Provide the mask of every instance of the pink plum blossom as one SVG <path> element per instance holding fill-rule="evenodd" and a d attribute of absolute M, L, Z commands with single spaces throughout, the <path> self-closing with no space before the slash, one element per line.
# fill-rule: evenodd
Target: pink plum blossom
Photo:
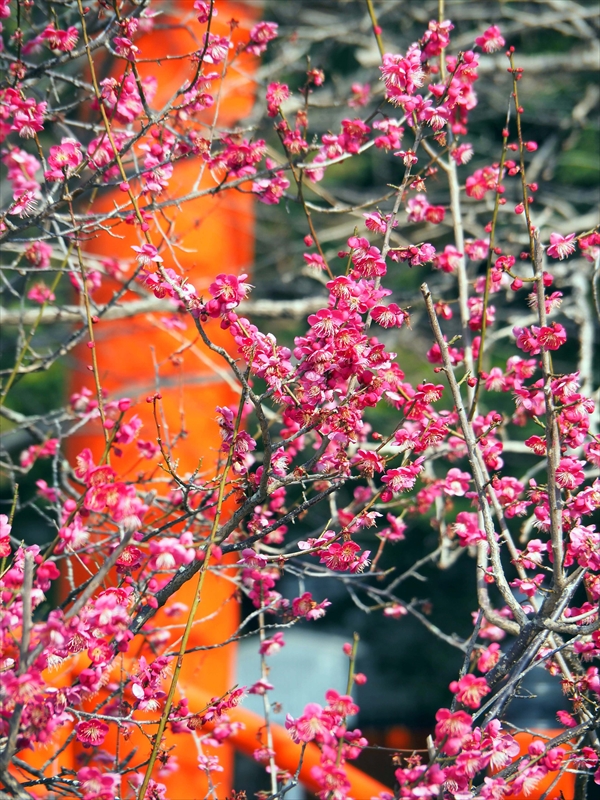
<path fill-rule="evenodd" d="M 576 249 L 575 233 L 571 233 L 564 237 L 558 233 L 552 233 L 550 236 L 550 244 L 546 251 L 549 256 L 562 260 L 572 254 Z"/>

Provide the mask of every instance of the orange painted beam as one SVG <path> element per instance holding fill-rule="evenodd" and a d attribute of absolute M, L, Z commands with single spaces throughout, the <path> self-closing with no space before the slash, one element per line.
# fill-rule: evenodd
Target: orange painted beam
<path fill-rule="evenodd" d="M 198 750 L 193 742 L 191 732 L 174 734 L 167 729 L 163 741 L 164 750 L 174 749 L 180 769 L 173 776 L 157 777 L 158 781 L 166 784 L 169 790 L 167 796 L 175 800 L 198 800 L 206 790 L 206 783 L 198 767 Z M 228 738 L 227 744 L 216 749 L 204 748 L 204 754 L 217 754 L 221 760 L 224 753 L 235 748 L 252 759 L 253 752 L 264 742 L 264 718 L 238 705 L 227 712 L 230 721 L 242 723 L 244 727 Z M 111 725 L 111 733 L 107 736 L 101 749 L 107 753 L 115 753 L 118 746 L 121 759 L 133 751 L 132 766 L 147 759 L 151 749 L 149 738 L 156 729 L 155 725 L 149 726 L 147 736 L 140 735 L 133 724 L 129 723 L 126 730 L 117 729 L 117 725 Z M 278 767 L 295 775 L 300 760 L 301 746 L 293 742 L 288 732 L 280 725 L 272 724 L 271 729 Z M 350 795 L 358 800 L 369 800 L 390 789 L 349 763 L 343 766 L 351 786 Z M 58 667 L 47 671 L 44 676 L 49 685 L 59 688 L 71 685 L 78 674 L 90 664 L 87 655 L 83 653 L 64 662 Z M 320 749 L 315 743 L 309 742 L 306 746 L 299 775 L 300 783 L 312 792 L 322 789 L 311 774 L 312 767 L 320 765 Z M 123 674 L 134 674 L 136 660 L 128 656 L 116 659 L 107 677 L 107 687 L 89 701 L 88 710 L 92 711 L 103 695 L 107 695 L 113 682 L 119 682 Z M 191 711 L 196 712 L 206 708 L 211 702 L 212 695 L 199 685 L 181 682 L 181 693 L 187 697 Z M 218 797 L 227 797 L 231 790 L 230 780 L 226 773 L 214 773 L 214 781 L 218 786 Z M 66 726 L 59 732 L 57 744 L 62 744 L 70 732 L 70 726 Z M 214 728 L 215 722 L 209 722 L 197 731 L 202 734 Z M 135 717 L 142 720 L 156 718 L 156 714 L 142 714 L 136 712 Z M 32 764 L 30 754 L 19 754 L 25 760 Z M 124 789 L 127 783 L 127 776 L 123 776 Z M 78 769 L 76 762 L 72 768 Z"/>

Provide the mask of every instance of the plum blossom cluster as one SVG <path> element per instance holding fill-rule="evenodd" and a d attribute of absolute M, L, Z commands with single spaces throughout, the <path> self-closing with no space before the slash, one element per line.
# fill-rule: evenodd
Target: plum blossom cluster
<path fill-rule="evenodd" d="M 176 443 L 189 435 L 181 412 L 177 432 L 159 390 L 144 397 L 155 418 L 150 428 L 135 400 L 102 389 L 103 375 L 92 358 L 94 388 L 76 388 L 63 415 L 44 422 L 7 410 L 7 420 L 35 437 L 6 465 L 12 479 L 49 466 L 25 503 L 16 491 L 10 514 L 0 514 L 1 763 L 23 768 L 29 750 L 50 751 L 66 730 L 85 754 L 68 776 L 82 800 L 107 800 L 123 789 L 124 797 L 164 798 L 178 758 L 160 743 L 162 734 L 194 739 L 198 770 L 212 787 L 226 770 L 218 748 L 242 732 L 243 686 L 201 703 L 186 696 L 185 680 L 169 691 L 198 652 L 185 646 L 197 611 L 178 601 L 178 591 L 199 575 L 197 601 L 215 575 L 232 586 L 231 605 L 244 596 L 252 613 L 223 646 L 259 627 L 260 658 L 273 657 L 286 643 L 278 627 L 320 620 L 332 605 L 327 589 L 306 591 L 305 578 L 338 579 L 362 609 L 401 623 L 410 614 L 428 624 L 425 602 L 405 595 L 397 563 L 420 522 L 430 521 L 437 547 L 423 561 L 447 568 L 456 558 L 471 559 L 478 586 L 473 637 L 453 641 L 471 659 L 447 688 L 449 708 L 439 708 L 427 757 L 417 753 L 396 761 L 396 786 L 377 798 L 494 799 L 536 792 L 541 780 L 559 778 L 566 769 L 598 772 L 599 676 L 591 662 L 600 656 L 600 535 L 594 522 L 600 505 L 600 447 L 587 354 L 571 367 L 576 308 L 568 270 L 597 266 L 600 233 L 539 230 L 531 210 L 538 188 L 525 174 L 538 143 L 524 139 L 516 86 L 521 77 L 509 48 L 509 93 L 519 124 L 503 130 L 499 160 L 468 167 L 476 147 L 465 139 L 476 104 L 480 57 L 506 47 L 496 24 L 474 37 L 472 48 L 452 55 L 452 21 L 432 20 L 418 41 L 397 52 L 384 52 L 371 84 L 353 83 L 339 118 L 325 132 L 314 129 L 312 97 L 328 80 L 326 70 L 303 66 L 300 82 L 267 79 L 263 97 L 270 134 L 215 122 L 229 72 L 244 58 L 256 59 L 279 36 L 276 22 L 214 28 L 220 3 L 194 0 L 192 15 L 202 28 L 185 62 L 191 75 L 161 108 L 161 70 L 141 70 L 142 34 L 156 36 L 154 9 L 115 12 L 109 45 L 77 15 L 25 23 L 6 43 L 11 82 L 0 85 L 0 140 L 7 201 L 0 215 L 0 236 L 10 242 L 23 292 L 18 311 L 61 314 L 57 288 L 38 281 L 41 271 L 68 271 L 87 323 L 61 343 L 65 353 L 85 337 L 94 357 L 96 326 L 135 302 L 161 303 L 161 331 L 175 341 L 168 368 L 179 369 L 187 352 L 227 374 L 233 397 L 203 411 L 221 435 L 212 453 L 199 444 L 195 471 L 180 471 Z M 298 203 L 309 225 L 295 267 L 308 266 L 324 291 L 291 341 L 260 328 L 246 308 L 253 288 L 246 273 L 222 263 L 205 284 L 188 281 L 180 260 L 188 245 L 171 232 L 171 214 L 183 200 L 176 171 L 180 161 L 194 178 L 191 194 L 249 193 L 266 207 Z M 350 723 L 360 710 L 351 695 L 328 690 L 324 705 L 312 701 L 278 733 L 318 752 L 309 774 L 322 800 L 344 800 L 355 795 L 348 766 L 369 743 Z M 334 166 L 371 148 L 376 158 L 388 158 L 402 178 L 392 193 L 366 206 L 331 252 L 319 236 L 318 205 L 304 197 Z M 533 738 L 525 747 L 503 721 L 511 697 L 506 691 L 533 662 L 542 665 L 563 691 L 566 706 L 556 719 L 573 737 Z M 72 100 L 36 90 L 37 57 L 64 64 L 96 50 L 117 62 L 81 98 L 85 123 L 65 124 Z M 255 760 L 268 766 L 273 796 L 291 787 L 292 775 L 277 769 L 278 753 L 267 712 Z M 46 549 L 22 544 L 19 528 L 23 506 L 32 506 L 54 529 Z M 93 238 L 106 230 L 119 242 L 121 224 L 135 231 L 138 243 L 106 260 L 93 258 Z M 19 375 L 50 366 L 23 335 L 1 402 Z M 521 191 L 510 219 L 528 244 L 521 254 L 498 221 L 507 197 Z M 410 362 L 411 318 L 430 321 L 419 369 Z M 126 743 L 150 724 L 148 767 L 130 767 L 133 751 Z M 66 793 L 52 758 L 47 776 L 29 772 L 25 782 Z M 417 273 L 430 281 L 417 302 L 397 289 Z M 268 699 L 276 688 L 266 670 L 247 692 Z M 79 439 L 94 424 L 102 433 L 104 449 L 96 454 Z M 470 215 L 466 238 L 457 199 L 463 188 Z M 0 19 L 12 17 L 16 3 L 0 0 Z M 209 380 L 189 389 L 212 397 Z M 198 222 L 199 258 L 207 229 Z M 112 737 L 119 736 L 119 753 L 107 753 Z M 154 625 L 159 608 L 171 624 Z M 501 337 L 512 350 L 491 350 Z"/>
<path fill-rule="evenodd" d="M 11 566 L 3 575 L 0 585 L 5 610 L 2 615 L 3 691 L 2 714 L 3 735 L 7 735 L 11 718 L 19 714 L 19 749 L 31 748 L 36 744 L 50 741 L 58 728 L 74 719 L 67 709 L 73 706 L 79 707 L 83 699 L 96 693 L 102 684 L 104 672 L 118 651 L 125 652 L 132 636 L 128 628 L 130 596 L 131 592 L 124 589 L 106 590 L 85 605 L 77 615 L 64 614 L 59 608 L 51 611 L 48 619 L 32 626 L 27 651 L 20 648 L 16 632 L 23 628 L 23 614 L 32 613 L 24 605 L 24 587 L 28 585 L 29 601 L 34 609 L 44 602 L 51 585 L 60 575 L 54 562 L 44 560 L 37 546 L 17 549 Z M 89 666 L 81 671 L 75 684 L 58 689 L 52 685 L 45 671 L 82 652 L 87 654 Z M 80 721 L 75 728 L 77 736 L 85 745 L 96 746 L 102 744 L 108 730 L 108 724 L 95 718 Z"/>
<path fill-rule="evenodd" d="M 302 715 L 297 718 L 287 716 L 285 726 L 294 741 L 299 743 L 318 742 L 321 755 L 319 765 L 311 767 L 311 774 L 321 788 L 317 795 L 324 800 L 329 797 L 340 798 L 347 797 L 351 787 L 344 769 L 345 762 L 357 758 L 368 743 L 359 729 L 348 729 L 348 717 L 354 716 L 359 709 L 350 695 L 342 695 L 330 688 L 324 696 L 328 704 L 324 707 L 317 703 L 311 703 L 306 706 Z"/>
<path fill-rule="evenodd" d="M 474 777 L 480 771 L 490 769 L 495 773 L 510 763 L 519 753 L 519 746 L 515 739 L 503 729 L 498 720 L 493 720 L 483 729 L 473 726 L 472 716 L 465 711 L 443 708 L 437 711 L 434 744 L 452 762 L 450 766 L 442 767 L 435 765 L 429 770 L 419 755 L 408 757 L 405 765 L 396 770 L 396 778 L 400 786 L 399 797 L 435 797 L 442 789 L 454 797 L 473 796 L 469 788 Z M 503 796 L 513 789 L 515 782 L 510 785 L 502 778 L 485 777 L 478 796 L 489 800 Z M 527 779 L 521 775 L 522 783 Z"/>

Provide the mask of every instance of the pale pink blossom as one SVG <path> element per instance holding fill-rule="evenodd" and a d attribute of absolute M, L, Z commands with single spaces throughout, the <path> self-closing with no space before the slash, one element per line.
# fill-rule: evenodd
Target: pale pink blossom
<path fill-rule="evenodd" d="M 266 50 L 267 44 L 278 36 L 278 24 L 273 22 L 263 21 L 255 25 L 250 32 L 250 41 L 246 49 L 250 52 L 257 56 L 261 54 Z"/>
<path fill-rule="evenodd" d="M 227 37 L 222 37 L 216 34 L 210 33 L 205 33 L 203 37 L 203 46 L 200 52 L 203 53 L 203 61 L 209 64 L 220 64 L 227 56 L 229 50 L 233 48 L 233 42 Z"/>
<path fill-rule="evenodd" d="M 131 246 L 131 249 L 137 253 L 137 263 L 143 266 L 152 263 L 150 262 L 162 263 L 163 261 L 162 257 L 160 256 L 156 247 L 145 242 L 142 246 Z"/>

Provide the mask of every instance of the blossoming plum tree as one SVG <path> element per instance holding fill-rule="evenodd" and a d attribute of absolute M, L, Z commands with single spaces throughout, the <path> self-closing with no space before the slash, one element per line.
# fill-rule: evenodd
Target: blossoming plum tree
<path fill-rule="evenodd" d="M 339 103 L 347 114 L 327 132 L 311 131 L 315 100 L 328 72 L 308 65 L 297 88 L 267 63 L 258 77 L 257 110 L 246 128 L 221 128 L 215 112 L 241 57 L 260 58 L 279 33 L 272 21 L 215 34 L 219 0 L 196 0 L 187 10 L 202 32 L 194 50 L 178 56 L 191 70 L 174 95 L 160 102 L 161 64 L 149 75 L 141 38 L 160 28 L 159 2 L 0 0 L 0 16 L 5 26 L 0 122 L 5 189 L 0 219 L 3 254 L 3 325 L 17 328 L 13 362 L 2 370 L 2 416 L 11 426 L 1 463 L 13 489 L 12 505 L 0 516 L 2 683 L 0 774 L 8 797 L 67 796 L 92 800 L 169 797 L 163 777 L 177 770 L 177 753 L 164 748 L 167 731 L 194 741 L 209 796 L 219 797 L 220 747 L 241 730 L 236 710 L 246 691 L 264 696 L 264 725 L 254 756 L 269 772 L 272 799 L 285 796 L 303 777 L 302 758 L 316 746 L 309 783 L 323 800 L 353 797 L 351 762 L 370 744 L 348 721 L 358 710 L 351 688 L 366 677 L 355 673 L 356 643 L 345 648 L 350 666 L 347 692 L 331 689 L 286 722 L 287 738 L 303 746 L 295 769 L 282 769 L 270 719 L 268 663 L 285 644 L 285 627 L 323 617 L 331 603 L 306 591 L 288 597 L 277 589 L 287 573 L 342 581 L 362 609 L 399 620 L 410 614 L 443 637 L 422 612 L 420 600 L 402 597 L 402 581 L 420 565 L 380 571 L 382 552 L 407 538 L 414 519 L 427 518 L 440 537 L 424 561 L 447 568 L 461 555 L 471 559 L 477 587 L 473 635 L 453 643 L 465 656 L 425 750 L 396 756 L 395 784 L 377 798 L 501 798 L 542 791 L 557 799 L 562 776 L 576 773 L 577 797 L 584 797 L 589 776 L 599 784 L 600 676 L 592 661 L 600 656 L 600 538 L 592 519 L 600 504 L 600 454 L 590 361 L 594 328 L 579 312 L 591 313 L 590 291 L 575 292 L 571 276 L 599 273 L 600 233 L 574 219 L 568 235 L 548 229 L 528 169 L 538 146 L 530 140 L 518 90 L 528 75 L 497 25 L 483 25 L 468 46 L 452 49 L 453 24 L 440 13 L 408 47 L 379 25 L 371 0 L 365 6 L 380 57 L 370 85 L 353 83 Z M 300 304 L 304 327 L 290 347 L 253 322 L 252 278 L 222 265 L 204 289 L 188 278 L 169 219 L 193 196 L 217 197 L 250 192 L 264 207 L 295 203 L 305 217 L 303 267 L 327 292 Z M 213 462 L 198 443 L 199 468 L 187 473 L 178 469 L 176 440 L 165 438 L 160 385 L 148 397 L 107 395 L 97 357 L 103 321 L 152 313 L 165 331 L 184 332 L 172 358 L 197 345 L 235 390 L 237 402 L 205 410 L 217 421 L 222 443 Z M 207 574 L 224 574 L 251 606 L 264 673 L 260 681 L 198 705 L 177 688 Z M 85 341 L 94 387 L 78 386 L 64 410 L 30 418 L 11 403 L 13 389 L 27 376 L 47 369 Z M 539 664 L 560 682 L 571 710 L 558 712 L 559 733 L 533 735 L 524 750 L 505 714 L 523 677 Z M 468 139 L 481 60 L 505 51 L 506 120 L 493 162 L 469 168 L 478 147 Z M 358 208 L 337 201 L 321 183 L 335 165 L 362 158 L 371 150 L 401 173 L 401 180 Z M 55 533 L 47 546 L 27 545 L 19 529 L 20 481 L 41 458 L 52 463 L 52 483 L 39 479 L 33 504 Z M 390 343 L 409 342 L 428 323 L 427 378 L 412 381 Z M 122 225 L 137 232 L 138 243 L 100 260 L 88 245 L 98 230 L 118 235 Z M 349 229 L 331 252 L 320 229 L 327 212 L 349 215 Z M 150 754 L 141 764 L 125 749 L 102 747 L 113 735 L 125 744 L 134 730 L 144 731 Z M 409 303 L 393 289 L 395 273 L 422 271 L 421 297 Z M 210 176 L 210 186 L 181 194 L 175 170 L 179 165 Z M 95 425 L 103 431 L 103 453 L 72 446 L 70 437 Z M 180 621 L 176 640 L 164 637 L 150 623 L 162 607 Z M 43 337 L 47 324 L 63 321 L 74 325 L 58 343 Z M 83 753 L 75 770 L 62 765 L 60 753 L 73 741 Z M 24 430 L 35 440 L 14 457 L 9 438 Z M 67 305 L 59 281 L 67 273 L 81 305 Z M 177 601 L 182 588 L 195 580 L 192 606 Z M 104 284 L 116 287 L 107 303 L 93 300 Z M 32 766 L 26 754 L 44 749 L 43 768 Z M 509 453 L 520 453 L 527 468 L 504 465 Z M 511 353 L 499 360 L 492 347 L 508 339 Z M 128 453 L 137 472 L 118 467 Z M 142 419 L 145 402 L 152 409 L 152 425 Z M 271 132 L 258 138 L 259 117 Z"/>

